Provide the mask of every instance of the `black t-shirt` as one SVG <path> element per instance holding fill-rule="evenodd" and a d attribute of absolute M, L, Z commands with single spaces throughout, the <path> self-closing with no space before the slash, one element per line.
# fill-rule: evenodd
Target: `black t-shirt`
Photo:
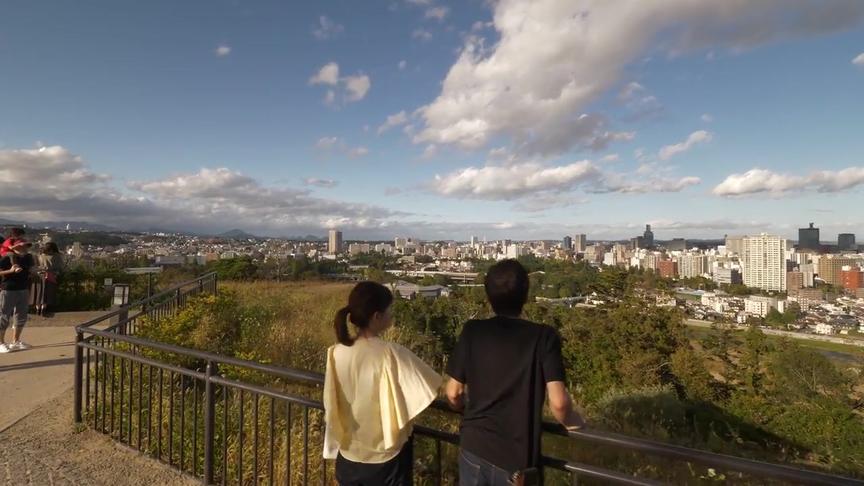
<path fill-rule="evenodd" d="M 520 319 L 497 316 L 486 320 L 473 320 L 466 323 L 447 367 L 447 374 L 466 385 L 466 403 L 461 428 L 461 446 L 468 451 L 509 472 L 539 466 L 541 425 L 546 383 L 565 380 L 560 337 L 554 328 Z"/>
<path fill-rule="evenodd" d="M 21 272 L 4 276 L 0 282 L 0 289 L 12 291 L 23 290 L 27 290 L 29 286 L 31 269 L 35 266 L 35 262 L 31 254 L 21 255 L 17 255 L 10 253 L 0 259 L 0 271 L 5 271 L 11 269 L 14 263 L 24 268 Z"/>

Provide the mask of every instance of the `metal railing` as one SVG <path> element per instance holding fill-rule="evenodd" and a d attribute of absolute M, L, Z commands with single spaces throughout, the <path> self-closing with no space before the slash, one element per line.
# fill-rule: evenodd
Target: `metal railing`
<path fill-rule="evenodd" d="M 309 484 L 316 480 L 326 485 L 334 476 L 332 462 L 321 459 L 323 435 L 323 404 L 316 398 L 323 383 L 323 374 L 274 366 L 148 340 L 134 335 L 144 320 L 156 320 L 176 314 L 192 296 L 217 292 L 217 275 L 209 274 L 76 327 L 74 420 L 202 480 L 203 484 Z M 543 429 L 550 437 L 559 436 L 626 454 L 639 454 L 708 467 L 716 467 L 756 482 L 769 480 L 801 484 L 864 485 L 864 481 L 780 465 L 766 463 L 590 429 L 569 433 L 559 426 L 546 422 Z M 440 401 L 433 404 L 430 421 L 415 426 L 413 439 L 425 446 L 415 450 L 416 477 L 434 484 L 457 481 L 454 464 L 459 438 L 450 426 L 454 417 L 448 407 Z M 605 484 L 655 485 L 661 482 L 625 473 L 545 455 L 542 462 L 549 479 L 556 470 L 565 476 L 561 481 L 574 484 L 584 479 Z"/>

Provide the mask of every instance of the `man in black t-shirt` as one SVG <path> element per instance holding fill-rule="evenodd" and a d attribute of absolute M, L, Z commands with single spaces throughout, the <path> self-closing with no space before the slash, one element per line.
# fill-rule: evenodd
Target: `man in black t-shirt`
<path fill-rule="evenodd" d="M 21 341 L 21 334 L 27 321 L 29 304 L 29 287 L 31 274 L 35 265 L 33 257 L 29 252 L 31 244 L 23 240 L 19 240 L 9 247 L 10 251 L 4 257 L 0 258 L 0 308 L 0 353 L 28 349 L 28 345 Z M 15 317 L 13 337 L 12 343 L 7 344 L 5 340 L 7 329 L 13 317 Z"/>
<path fill-rule="evenodd" d="M 571 399 L 566 389 L 560 337 L 554 328 L 519 319 L 528 296 L 529 280 L 525 268 L 516 260 L 505 260 L 491 267 L 485 279 L 485 291 L 496 316 L 490 319 L 469 321 L 465 325 L 446 369 L 450 379 L 445 390 L 452 408 L 464 411 L 461 427 L 459 468 L 461 485 L 495 486 L 511 484 L 515 475 L 524 477 L 524 485 L 539 481 L 541 427 L 544 399 L 548 395 L 550 409 L 557 420 L 571 431 L 584 426 L 582 418 L 573 408 Z"/>

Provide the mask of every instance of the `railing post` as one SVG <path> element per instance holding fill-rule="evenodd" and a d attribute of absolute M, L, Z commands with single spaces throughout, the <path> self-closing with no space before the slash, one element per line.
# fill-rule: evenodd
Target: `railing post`
<path fill-rule="evenodd" d="M 122 324 L 117 326 L 118 333 L 122 334 L 126 334 L 126 321 L 128 321 L 129 309 L 127 305 L 122 306 L 118 315 L 118 324 Z"/>
<path fill-rule="evenodd" d="M 215 431 L 215 394 L 214 385 L 211 378 L 216 374 L 216 364 L 212 361 L 208 361 L 206 368 L 205 375 L 204 430 L 204 447 L 203 484 L 207 486 L 213 484 L 214 468 L 213 463 L 214 455 L 213 451 Z"/>
<path fill-rule="evenodd" d="M 75 358 L 74 373 L 74 402 L 73 406 L 74 414 L 74 422 L 79 425 L 82 421 L 82 410 L 83 392 L 82 388 L 83 362 L 83 349 L 80 344 L 83 340 L 83 334 L 80 330 L 76 329 L 75 347 L 74 354 Z"/>

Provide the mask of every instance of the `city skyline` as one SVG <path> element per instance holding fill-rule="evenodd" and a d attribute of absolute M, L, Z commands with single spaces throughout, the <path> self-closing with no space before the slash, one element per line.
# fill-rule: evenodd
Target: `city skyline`
<path fill-rule="evenodd" d="M 768 233 L 795 240 L 799 229 L 814 220 L 828 243 L 864 227 L 864 218 L 852 208 L 864 206 L 864 139 L 859 135 L 864 109 L 864 3 L 852 0 L 739 2 L 645 1 L 631 3 L 541 1 L 447 2 L 436 0 L 395 0 L 358 8 L 343 1 L 296 5 L 268 2 L 248 5 L 226 2 L 149 2 L 145 5 L 94 2 L 87 5 L 19 3 L 9 6 L 0 21 L 0 61 L 5 67 L 0 105 L 0 219 L 31 221 L 85 221 L 119 228 L 215 234 L 237 228 L 261 236 L 327 235 L 329 228 L 339 228 L 348 239 L 385 240 L 401 235 L 427 239 L 505 238 L 554 240 L 584 232 L 591 239 L 624 240 L 638 236 L 648 223 L 660 240 Z"/>

